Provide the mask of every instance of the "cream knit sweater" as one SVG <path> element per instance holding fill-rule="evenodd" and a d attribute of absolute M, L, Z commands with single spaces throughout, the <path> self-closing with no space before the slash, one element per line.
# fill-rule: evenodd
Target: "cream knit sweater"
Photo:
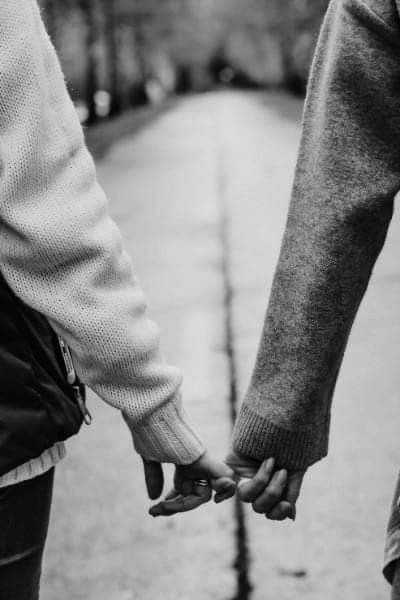
<path fill-rule="evenodd" d="M 77 372 L 83 381 L 108 403 L 122 411 L 132 431 L 136 450 L 147 459 L 184 464 L 194 462 L 204 451 L 201 443 L 186 421 L 181 408 L 180 395 L 181 374 L 177 368 L 166 365 L 160 357 L 158 328 L 146 315 L 145 298 L 133 273 L 130 259 L 124 248 L 119 230 L 109 216 L 106 198 L 96 179 L 94 164 L 85 146 L 81 127 L 68 94 L 57 57 L 45 29 L 36 0 L 1 0 L 0 6 L 0 265 L 5 278 L 16 294 L 29 305 L 45 315 L 54 329 L 70 346 Z"/>

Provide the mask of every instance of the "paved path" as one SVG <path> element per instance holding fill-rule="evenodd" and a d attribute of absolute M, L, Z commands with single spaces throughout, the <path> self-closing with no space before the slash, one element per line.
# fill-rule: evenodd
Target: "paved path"
<path fill-rule="evenodd" d="M 279 600 L 303 598 L 309 600 L 382 600 L 387 597 L 387 588 L 379 573 L 387 509 L 399 460 L 399 350 L 400 322 L 396 300 L 400 297 L 400 223 L 394 225 L 355 327 L 336 394 L 330 457 L 310 471 L 296 524 L 274 524 L 245 511 L 245 537 L 238 536 L 234 503 L 204 507 L 195 513 L 166 521 L 146 517 L 147 506 L 140 462 L 131 449 L 129 437 L 115 412 L 93 397 L 90 402 L 96 423 L 70 444 L 69 458 L 59 467 L 42 600 Z M 248 382 L 286 214 L 299 133 L 300 103 L 284 96 L 225 92 L 187 99 L 136 137 L 120 141 L 99 165 L 99 175 L 111 200 L 111 211 L 123 230 L 139 276 L 150 300 L 151 312 L 162 328 L 165 354 L 185 369 L 185 399 L 192 417 L 210 447 L 222 457 L 229 439 L 231 399 L 230 375 L 235 371 L 240 396 Z M 238 572 L 233 563 L 247 540 L 248 555 L 247 574 L 254 591 L 237 596 Z M 229 340 L 233 356 L 226 354 Z"/>

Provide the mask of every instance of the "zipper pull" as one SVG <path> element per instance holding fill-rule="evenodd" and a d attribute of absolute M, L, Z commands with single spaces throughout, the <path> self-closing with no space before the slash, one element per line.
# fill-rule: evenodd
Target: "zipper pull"
<path fill-rule="evenodd" d="M 86 425 L 91 425 L 93 418 L 86 405 L 84 393 L 82 393 L 83 386 L 77 382 L 77 377 L 69 348 L 62 338 L 58 335 L 59 342 L 67 373 L 67 381 L 72 387 L 78 405 L 84 421 Z"/>
<path fill-rule="evenodd" d="M 73 385 L 76 381 L 76 374 L 71 355 L 68 347 L 65 343 L 63 339 L 59 337 L 60 346 L 62 353 L 67 373 L 67 380 L 69 384 Z"/>
<path fill-rule="evenodd" d="M 93 419 L 91 414 L 87 407 L 81 390 L 81 386 L 79 385 L 74 385 L 73 388 L 75 395 L 75 397 L 83 417 L 83 419 L 86 425 L 91 425 Z"/>

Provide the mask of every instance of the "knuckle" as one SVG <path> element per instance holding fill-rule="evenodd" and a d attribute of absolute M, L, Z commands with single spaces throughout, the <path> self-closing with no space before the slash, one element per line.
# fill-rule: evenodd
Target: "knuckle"
<path fill-rule="evenodd" d="M 268 520 L 277 521 L 279 520 L 275 514 L 273 513 L 268 513 L 267 512 L 266 517 Z"/>
<path fill-rule="evenodd" d="M 269 470 L 263 469 L 262 470 L 257 472 L 254 477 L 253 480 L 254 481 L 260 486 L 265 486 L 266 484 L 270 479 L 271 473 Z"/>
<path fill-rule="evenodd" d="M 286 517 L 280 513 L 278 515 L 278 513 L 276 514 L 271 514 L 267 515 L 268 520 L 281 521 L 285 520 Z"/>
<path fill-rule="evenodd" d="M 295 505 L 298 500 L 299 496 L 299 494 L 288 494 L 287 497 L 287 501 L 291 503 L 293 505 Z"/>
<path fill-rule="evenodd" d="M 262 473 L 260 473 L 255 476 L 255 479 L 259 487 L 265 488 L 268 484 L 271 478 L 271 474 L 269 471 L 265 471 Z"/>
<path fill-rule="evenodd" d="M 281 494 L 279 490 L 275 487 L 274 487 L 268 490 L 268 500 L 271 501 L 276 501 L 280 498 Z"/>
<path fill-rule="evenodd" d="M 275 520 L 280 521 L 281 521 L 285 520 L 288 516 L 290 507 L 280 504 L 274 508 L 270 513 L 270 517 Z"/>
<path fill-rule="evenodd" d="M 258 489 L 259 489 L 266 485 L 265 484 L 263 480 L 263 478 L 261 478 L 259 474 L 256 474 L 251 481 L 253 488 Z"/>
<path fill-rule="evenodd" d="M 265 466 L 262 470 L 262 478 L 265 479 L 269 480 L 273 471 L 273 465 L 267 465 L 269 466 Z"/>

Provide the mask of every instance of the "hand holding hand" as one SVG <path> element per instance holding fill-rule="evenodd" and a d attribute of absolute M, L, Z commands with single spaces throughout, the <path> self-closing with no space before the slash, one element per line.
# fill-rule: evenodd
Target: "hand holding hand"
<path fill-rule="evenodd" d="M 217 504 L 233 496 L 236 489 L 233 471 L 225 464 L 214 459 L 206 452 L 201 458 L 191 465 L 177 465 L 175 470 L 174 487 L 167 495 L 164 500 L 151 507 L 149 513 L 153 516 L 170 516 L 175 514 L 192 510 L 211 500 L 213 489 L 215 493 L 214 500 Z M 147 488 L 150 499 L 156 499 L 161 495 L 164 485 L 164 478 L 161 464 L 156 462 L 143 460 Z"/>
<path fill-rule="evenodd" d="M 243 502 L 251 503 L 254 511 L 261 514 L 265 514 L 268 519 L 281 521 L 287 518 L 294 520 L 296 516 L 296 502 L 300 492 L 305 470 L 287 470 L 276 466 L 273 456 L 262 463 L 231 451 L 225 462 L 233 469 L 240 479 L 238 486 L 238 495 Z"/>

